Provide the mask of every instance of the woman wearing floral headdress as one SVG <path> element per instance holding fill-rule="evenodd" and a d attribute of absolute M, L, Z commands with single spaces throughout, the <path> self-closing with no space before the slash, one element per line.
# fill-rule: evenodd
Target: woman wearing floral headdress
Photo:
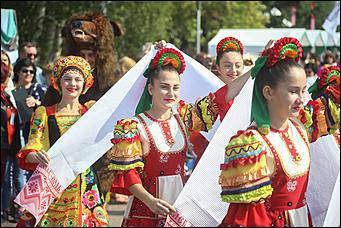
<path fill-rule="evenodd" d="M 188 144 L 187 136 L 191 132 L 211 129 L 217 118 L 219 108 L 214 101 L 214 94 L 210 93 L 209 95 L 199 99 L 193 104 L 186 104 L 183 100 L 178 101 L 180 94 L 180 75 L 185 69 L 185 62 L 181 53 L 172 48 L 163 48 L 157 52 L 143 75 L 148 78 L 134 117 L 118 121 L 115 126 L 114 138 L 110 141 L 114 144 L 111 151 L 111 159 L 109 168 L 117 172 L 110 191 L 123 194 L 131 195 L 121 226 L 163 226 L 167 215 L 176 209 L 172 206 L 183 187 L 185 179 L 184 172 L 184 165 Z"/>
<path fill-rule="evenodd" d="M 93 83 L 93 77 L 91 73 L 91 66 L 86 60 L 81 57 L 75 56 L 68 56 L 58 60 L 54 66 L 51 85 L 59 92 L 59 103 L 48 107 L 41 106 L 36 109 L 31 119 L 30 133 L 28 142 L 20 151 L 17 155 L 19 162 L 19 167 L 26 170 L 34 170 L 39 163 L 43 165 L 48 165 L 50 159 L 47 151 L 58 139 L 62 135 L 95 103 L 91 100 L 83 105 L 79 104 L 79 96 L 86 93 Z M 108 216 L 105 207 L 103 206 L 104 202 L 98 183 L 100 183 L 92 167 L 90 167 L 84 172 L 78 175 L 76 179 L 53 201 L 44 215 L 37 225 L 50 227 L 61 226 L 71 226 L 75 227 L 90 226 L 108 226 Z M 17 225 L 19 227 L 35 226 L 35 218 L 26 210 Z"/>
<path fill-rule="evenodd" d="M 311 218 L 305 196 L 307 188 L 310 165 L 310 154 L 309 143 L 315 141 L 320 137 L 334 132 L 339 128 L 340 120 L 340 68 L 334 68 L 324 72 L 322 77 L 309 89 L 313 99 L 304 106 L 306 83 L 306 77 L 304 69 L 298 63 L 302 55 L 302 47 L 296 38 L 285 37 L 277 41 L 272 48 L 265 50 L 252 69 L 251 75 L 255 80 L 253 91 L 251 114 L 251 121 L 253 121 L 248 129 L 238 131 L 236 135 L 232 137 L 226 148 L 224 164 L 220 164 L 221 174 L 219 178 L 219 183 L 222 187 L 221 198 L 224 202 L 230 203 L 227 214 L 219 226 L 259 226 L 263 227 L 274 226 L 297 226 L 306 227 L 312 225 Z"/>
<path fill-rule="evenodd" d="M 220 106 L 220 120 L 222 121 L 229 109 L 233 103 L 233 98 L 227 102 L 225 100 L 225 95 L 228 88 L 228 84 L 234 79 L 242 75 L 244 69 L 243 58 L 243 46 L 241 42 L 237 39 L 233 37 L 224 37 L 218 44 L 216 49 L 217 53 L 216 62 L 216 67 L 218 72 L 218 76 L 226 85 L 221 88 L 215 92 L 215 100 Z M 208 145 L 209 141 L 199 132 L 192 132 L 190 136 L 190 141 L 193 145 L 193 150 L 197 156 L 193 169 L 195 168 L 200 159 Z M 245 75 L 244 77 L 248 78 L 251 75 Z"/>
<path fill-rule="evenodd" d="M 215 97 L 215 101 L 219 107 L 219 111 L 220 121 L 222 121 L 233 103 L 235 97 L 230 97 L 226 99 L 227 90 L 235 90 L 234 94 L 238 94 L 244 84 L 250 76 L 251 71 L 249 71 L 244 74 L 242 74 L 244 70 L 243 55 L 244 49 L 242 43 L 237 39 L 233 37 L 224 37 L 218 44 L 216 49 L 217 53 L 216 62 L 216 67 L 218 72 L 218 76 L 226 85 L 221 88 L 214 93 Z M 200 159 L 209 143 L 209 141 L 199 132 L 193 132 L 190 136 L 190 141 L 193 145 L 193 149 L 197 156 L 194 168 Z M 231 86 L 231 81 L 239 77 L 240 77 L 239 81 L 242 82 L 237 86 Z M 266 50 L 273 43 L 270 41 L 265 48 Z"/>

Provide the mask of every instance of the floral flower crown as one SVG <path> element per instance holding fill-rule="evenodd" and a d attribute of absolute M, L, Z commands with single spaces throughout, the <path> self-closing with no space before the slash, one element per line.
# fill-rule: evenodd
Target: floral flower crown
<path fill-rule="evenodd" d="M 258 73 L 262 68 L 265 64 L 267 68 L 272 66 L 279 61 L 286 58 L 292 59 L 297 62 L 299 62 L 299 61 L 302 56 L 303 50 L 301 45 L 297 39 L 295 38 L 289 37 L 285 37 L 280 39 L 276 42 L 272 48 L 267 48 L 269 49 L 264 50 L 260 57 L 256 60 L 255 65 L 252 69 L 251 75 L 254 79 Z"/>
<path fill-rule="evenodd" d="M 241 42 L 237 39 L 233 37 L 227 37 L 223 39 L 218 43 L 216 50 L 217 52 L 216 64 L 220 63 L 219 62 L 219 60 L 224 51 L 229 50 L 236 50 L 234 51 L 240 52 L 241 55 L 243 55 L 243 46 Z"/>
<path fill-rule="evenodd" d="M 324 68 L 322 71 L 321 76 L 318 83 L 318 86 L 320 89 L 328 85 L 334 81 L 338 83 L 340 83 L 340 67 L 336 66 L 331 66 Z"/>
<path fill-rule="evenodd" d="M 268 56 L 266 63 L 265 63 L 267 67 L 271 67 L 272 66 L 277 62 L 283 59 L 288 58 L 293 59 L 297 62 L 300 62 L 299 61 L 302 56 L 303 50 L 301 45 L 297 39 L 296 38 L 288 37 L 284 37 L 279 40 L 275 43 L 273 47 L 266 50 L 262 53 L 262 56 Z"/>
<path fill-rule="evenodd" d="M 340 67 L 336 66 L 330 66 L 328 67 L 327 67 L 322 70 L 320 78 L 316 79 L 315 83 L 308 89 L 309 93 L 311 93 L 312 98 L 315 99 L 323 93 L 331 96 L 336 103 L 340 104 Z"/>
<path fill-rule="evenodd" d="M 186 65 L 185 61 L 181 53 L 178 51 L 172 48 L 163 48 L 157 52 L 155 56 L 151 61 L 148 68 L 147 69 L 144 73 L 143 75 L 148 78 L 151 70 L 163 66 L 170 64 L 176 69 L 179 74 L 181 74 L 184 72 Z"/>
<path fill-rule="evenodd" d="M 68 56 L 63 58 L 62 58 L 57 61 L 54 67 L 52 76 L 51 80 L 51 84 L 61 95 L 61 91 L 60 80 L 64 74 L 71 71 L 79 73 L 83 76 L 84 80 L 84 84 L 82 93 L 80 94 L 85 94 L 89 88 L 93 85 L 94 80 L 92 74 L 93 69 L 91 69 L 91 67 L 89 63 L 83 58 L 79 56 Z"/>

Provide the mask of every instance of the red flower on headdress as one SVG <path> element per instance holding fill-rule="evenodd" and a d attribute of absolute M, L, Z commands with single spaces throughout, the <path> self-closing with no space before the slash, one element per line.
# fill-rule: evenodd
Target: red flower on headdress
<path fill-rule="evenodd" d="M 164 48 L 160 50 L 156 53 L 156 54 L 152 61 L 151 68 L 152 69 L 156 69 L 157 67 L 166 65 L 170 63 L 171 63 L 173 67 L 177 70 L 179 74 L 182 74 L 184 72 L 186 64 L 184 59 L 181 53 L 178 51 L 172 48 Z"/>
<path fill-rule="evenodd" d="M 241 55 L 243 55 L 243 46 L 241 42 L 237 39 L 233 37 L 227 37 L 223 39 L 218 43 L 216 50 L 217 52 L 217 56 L 219 56 L 221 55 L 223 51 L 230 49 L 236 50 L 236 51 L 240 52 Z"/>
<path fill-rule="evenodd" d="M 271 56 L 272 54 L 273 49 L 271 48 L 269 48 L 265 50 L 262 52 L 262 57 L 265 56 Z"/>
<path fill-rule="evenodd" d="M 318 82 L 318 86 L 321 90 L 322 87 L 327 85 L 334 81 L 340 84 L 340 67 L 336 66 L 331 66 L 324 68 L 322 71 L 321 76 Z"/>
<path fill-rule="evenodd" d="M 273 66 L 275 63 L 282 59 L 289 58 L 293 59 L 297 62 L 299 61 L 302 56 L 303 49 L 302 49 L 301 45 L 297 39 L 296 38 L 288 37 L 284 37 L 277 41 L 271 49 L 271 51 L 269 50 L 265 50 L 262 55 L 263 56 L 268 56 L 268 58 L 266 62 L 266 66 L 269 67 Z"/>

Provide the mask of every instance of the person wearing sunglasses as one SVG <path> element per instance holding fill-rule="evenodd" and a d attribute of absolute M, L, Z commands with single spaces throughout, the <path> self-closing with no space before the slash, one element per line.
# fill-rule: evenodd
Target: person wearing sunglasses
<path fill-rule="evenodd" d="M 28 108 L 33 108 L 34 111 L 41 104 L 41 100 L 46 92 L 46 88 L 42 86 L 37 82 L 35 81 L 36 73 L 36 67 L 34 63 L 30 60 L 28 59 L 22 59 L 18 61 L 17 62 L 14 68 L 14 75 L 13 80 L 15 88 L 17 88 L 20 86 L 24 86 L 27 92 L 28 96 L 25 102 Z M 27 141 L 29 128 L 28 131 L 24 130 L 24 132 L 25 144 Z"/>
<path fill-rule="evenodd" d="M 14 76 L 13 80 L 16 88 L 17 87 L 23 85 L 27 91 L 28 95 L 30 96 L 26 99 L 26 103 L 28 107 L 37 108 L 41 103 L 41 99 L 45 93 L 46 92 L 46 88 L 42 87 L 39 83 L 35 82 L 36 72 L 36 67 L 34 63 L 29 59 L 20 59 L 16 64 L 14 68 Z"/>
<path fill-rule="evenodd" d="M 13 65 L 14 67 L 19 60 L 24 59 L 29 59 L 32 63 L 36 64 L 36 75 L 35 80 L 42 86 L 46 88 L 48 87 L 46 83 L 46 80 L 42 74 L 42 70 L 37 64 L 37 56 L 38 58 L 37 48 L 35 44 L 31 42 L 26 42 L 22 44 L 21 44 L 19 48 L 19 56 L 17 60 Z"/>

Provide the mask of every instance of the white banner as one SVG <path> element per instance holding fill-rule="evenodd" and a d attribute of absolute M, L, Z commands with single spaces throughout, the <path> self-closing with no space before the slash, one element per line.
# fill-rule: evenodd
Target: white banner
<path fill-rule="evenodd" d="M 340 1 L 336 1 L 334 8 L 333 8 L 328 17 L 325 21 L 322 26 L 329 35 L 332 39 L 336 31 L 338 25 L 340 25 Z"/>
<path fill-rule="evenodd" d="M 23 189 L 16 198 L 16 202 L 29 211 L 36 217 L 38 222 L 50 204 L 52 196 L 56 195 L 49 192 L 45 189 L 40 189 L 35 191 L 35 199 L 29 197 L 32 196 L 31 186 L 50 177 L 54 179 L 47 182 L 57 186 L 58 192 L 62 191 L 76 178 L 78 174 L 82 173 L 103 155 L 107 151 L 112 147 L 111 139 L 113 135 L 114 126 L 119 119 L 126 118 L 132 118 L 135 114 L 135 109 L 145 86 L 146 78 L 142 74 L 148 66 L 152 57 L 156 54 L 156 50 L 152 49 L 130 70 L 99 100 L 62 136 L 55 143 L 49 150 L 50 162 L 48 169 L 43 169 L 35 174 L 35 179 L 29 180 Z M 183 55 L 186 62 L 186 68 L 183 74 L 180 75 L 181 83 L 181 91 L 180 98 L 187 102 L 194 103 L 198 97 L 205 96 L 210 92 L 214 92 L 225 84 L 206 68 L 184 53 L 179 50 L 173 45 L 167 43 L 167 47 L 175 48 Z M 36 192 L 44 192 L 44 197 Z M 39 188 L 45 188 L 42 183 Z M 46 195 L 50 201 L 45 201 Z"/>

